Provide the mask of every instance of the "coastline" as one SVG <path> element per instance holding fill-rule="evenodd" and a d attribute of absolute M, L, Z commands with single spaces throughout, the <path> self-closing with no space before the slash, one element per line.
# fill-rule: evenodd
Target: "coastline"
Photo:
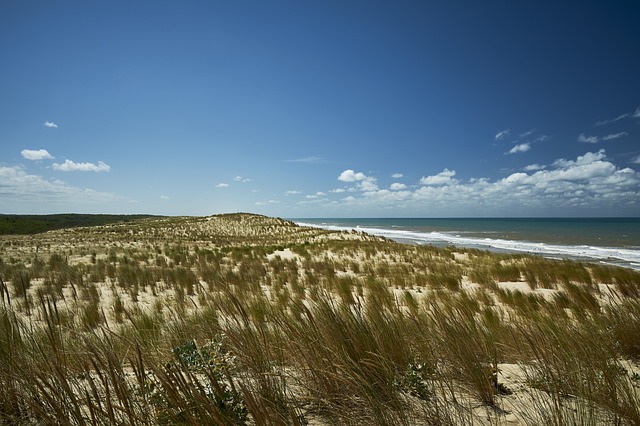
<path fill-rule="evenodd" d="M 532 254 L 555 259 L 567 259 L 625 267 L 636 270 L 640 270 L 640 249 L 632 247 L 609 246 L 594 244 L 559 244 L 541 240 L 496 238 L 492 235 L 501 235 L 497 232 L 483 232 L 493 237 L 481 236 L 482 232 L 420 230 L 415 226 L 407 226 L 402 222 L 407 219 L 387 219 L 387 224 L 376 223 L 377 219 L 292 219 L 296 224 L 330 230 L 353 230 L 360 231 L 373 235 L 385 237 L 400 243 L 422 245 L 445 246 L 452 245 L 467 248 L 473 248 L 502 253 L 513 253 Z"/>

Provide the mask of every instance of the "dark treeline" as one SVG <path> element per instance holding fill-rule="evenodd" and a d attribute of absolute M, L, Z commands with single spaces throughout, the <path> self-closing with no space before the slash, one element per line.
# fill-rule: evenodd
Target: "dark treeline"
<path fill-rule="evenodd" d="M 35 234 L 52 230 L 77 227 L 90 226 L 96 226 L 120 222 L 124 222 L 153 217 L 152 215 L 118 215 L 96 214 L 63 214 L 41 215 L 10 215 L 0 214 L 0 235 L 25 234 Z"/>

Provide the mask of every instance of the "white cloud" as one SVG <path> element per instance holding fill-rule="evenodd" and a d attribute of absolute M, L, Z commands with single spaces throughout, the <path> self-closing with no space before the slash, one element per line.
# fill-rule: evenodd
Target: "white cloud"
<path fill-rule="evenodd" d="M 556 181 L 568 181 L 589 180 L 594 178 L 607 176 L 615 172 L 616 167 L 612 163 L 604 161 L 597 161 L 586 164 L 578 164 L 558 170 L 551 171 L 537 172 L 540 173 L 539 177 L 547 181 L 553 180 Z"/>
<path fill-rule="evenodd" d="M 43 126 L 49 128 L 58 128 L 58 125 L 53 122 L 45 121 L 47 122 L 43 123 Z"/>
<path fill-rule="evenodd" d="M 401 173 L 395 173 L 391 175 L 391 178 L 395 179 L 399 179 L 403 177 L 403 174 Z"/>
<path fill-rule="evenodd" d="M 498 141 L 503 139 L 507 137 L 510 133 L 510 129 L 504 129 L 506 130 L 499 131 L 495 136 L 495 141 Z"/>
<path fill-rule="evenodd" d="M 319 191 L 314 194 L 310 195 L 306 195 L 306 197 L 304 198 L 311 199 L 316 199 L 321 197 L 326 196 L 326 193 L 321 191 Z"/>
<path fill-rule="evenodd" d="M 225 183 L 219 183 L 214 187 L 219 188 L 224 188 L 229 187 L 229 184 Z"/>
<path fill-rule="evenodd" d="M 549 139 L 551 137 L 547 135 L 545 135 L 544 134 L 537 137 L 532 141 L 536 143 L 540 142 L 543 142 Z"/>
<path fill-rule="evenodd" d="M 58 179 L 47 180 L 40 176 L 29 174 L 20 167 L 0 167 L 0 202 L 3 206 L 15 208 L 23 206 L 31 211 L 41 208 L 44 212 L 59 209 L 68 209 L 79 204 L 85 205 L 95 203 L 115 201 L 118 197 L 112 194 L 99 192 L 91 189 L 85 189 L 71 186 Z"/>
<path fill-rule="evenodd" d="M 54 157 L 50 155 L 48 151 L 44 149 L 34 150 L 25 149 L 21 151 L 22 156 L 26 159 L 31 160 L 40 160 L 53 159 Z"/>
<path fill-rule="evenodd" d="M 396 190 L 402 190 L 407 188 L 406 184 L 395 182 L 390 185 L 390 189 L 395 191 Z"/>
<path fill-rule="evenodd" d="M 344 171 L 343 171 L 338 178 L 338 180 L 345 182 L 355 182 L 364 180 L 367 177 L 361 172 L 357 172 L 359 173 L 354 172 L 354 170 L 349 169 Z"/>
<path fill-rule="evenodd" d="M 639 155 L 635 157 L 631 160 L 631 163 L 638 164 L 640 164 L 640 155 Z"/>
<path fill-rule="evenodd" d="M 162 200 L 169 200 L 170 198 L 170 197 L 165 195 L 161 195 L 160 198 Z"/>
<path fill-rule="evenodd" d="M 603 141 L 607 141 L 617 139 L 623 137 L 628 136 L 628 133 L 626 132 L 618 132 L 620 133 L 611 134 L 607 135 L 602 138 Z"/>
<path fill-rule="evenodd" d="M 450 170 L 446 168 L 443 171 L 435 175 L 423 177 L 419 181 L 421 185 L 446 185 L 451 184 L 457 182 L 457 180 L 451 178 L 456 174 L 455 170 Z"/>
<path fill-rule="evenodd" d="M 464 182 L 453 179 L 456 173 L 447 169 L 437 175 L 421 178 L 422 186 L 414 190 L 391 191 L 386 189 L 362 192 L 359 196 L 351 196 L 341 200 L 352 209 L 361 209 L 374 214 L 400 208 L 407 213 L 433 216 L 440 215 L 509 215 L 588 214 L 626 214 L 637 215 L 640 211 L 640 173 L 630 168 L 619 168 L 607 158 L 604 149 L 596 152 L 588 152 L 573 159 L 558 159 L 546 168 L 539 165 L 528 166 L 524 172 L 513 173 L 503 179 L 495 181 L 485 178 L 474 178 Z M 640 165 L 640 154 L 632 160 Z"/>
<path fill-rule="evenodd" d="M 277 200 L 269 199 L 271 200 L 261 201 L 257 201 L 255 204 L 259 206 L 273 204 L 277 204 L 280 202 Z"/>
<path fill-rule="evenodd" d="M 628 136 L 628 132 L 618 132 L 620 133 L 611 134 L 604 136 L 601 138 L 597 136 L 588 136 L 582 133 L 578 136 L 578 141 L 584 143 L 590 143 L 594 144 L 603 141 L 607 141 L 617 139 L 623 137 Z"/>
<path fill-rule="evenodd" d="M 543 134 L 538 133 L 537 129 L 534 128 L 517 135 L 513 141 L 514 146 L 510 150 L 504 153 L 505 155 L 512 154 L 527 152 L 531 149 L 533 144 L 535 144 L 547 141 L 550 137 L 550 136 Z M 500 133 L 495 137 L 497 141 L 500 134 Z M 500 138 L 503 139 L 504 135 Z"/>
<path fill-rule="evenodd" d="M 233 179 L 234 181 L 244 183 L 252 181 L 250 180 L 252 179 L 246 178 L 241 177 L 243 176 L 235 176 Z"/>
<path fill-rule="evenodd" d="M 320 162 L 324 160 L 322 157 L 312 156 L 308 156 L 310 157 L 298 158 L 300 159 L 285 160 L 285 162 L 304 163 L 316 163 Z"/>
<path fill-rule="evenodd" d="M 542 170 L 546 168 L 546 166 L 537 164 L 533 164 L 525 166 L 523 170 L 528 171 L 535 171 Z"/>
<path fill-rule="evenodd" d="M 526 142 L 528 143 L 523 143 L 516 145 L 510 150 L 505 154 L 510 154 L 521 153 L 529 151 L 531 147 L 530 143 Z"/>
<path fill-rule="evenodd" d="M 527 131 L 523 133 L 522 133 L 518 136 L 518 140 L 520 140 L 528 137 L 532 135 L 536 132 L 536 129 L 532 129 Z"/>
<path fill-rule="evenodd" d="M 330 190 L 330 192 L 335 193 L 343 193 L 347 191 L 343 188 L 337 188 L 335 189 Z"/>
<path fill-rule="evenodd" d="M 297 190 L 289 190 L 285 192 L 285 194 L 286 196 L 293 195 L 301 194 L 301 191 Z"/>
<path fill-rule="evenodd" d="M 624 119 L 630 117 L 634 119 L 640 119 L 640 106 L 638 107 L 637 107 L 633 113 L 624 113 L 612 119 L 608 119 L 596 122 L 593 126 L 601 126 L 616 122 Z"/>
<path fill-rule="evenodd" d="M 616 122 L 625 118 L 629 117 L 629 115 L 628 113 L 624 113 L 612 119 L 608 119 L 596 122 L 595 125 L 596 126 L 601 126 L 615 122 Z"/>
<path fill-rule="evenodd" d="M 57 163 L 52 164 L 52 168 L 55 170 L 67 172 L 74 171 L 82 171 L 105 172 L 109 172 L 111 167 L 100 160 L 97 165 L 92 163 L 87 162 L 83 163 L 76 163 L 70 160 L 66 159 L 64 163 L 61 164 Z"/>
<path fill-rule="evenodd" d="M 359 189 L 362 191 L 374 191 L 378 189 L 378 186 L 376 182 L 375 178 L 369 178 L 359 183 Z"/>
<path fill-rule="evenodd" d="M 581 133 L 578 137 L 578 142 L 586 143 L 590 143 L 594 144 L 599 142 L 599 138 L 596 136 L 588 136 L 583 133 Z"/>
<path fill-rule="evenodd" d="M 338 180 L 349 183 L 357 183 L 357 188 L 362 191 L 373 191 L 378 189 L 377 182 L 376 178 L 368 176 L 361 172 L 356 172 L 353 170 L 349 169 L 344 171 L 339 175 Z"/>
<path fill-rule="evenodd" d="M 604 149 L 600 149 L 597 153 L 589 152 L 581 156 L 578 156 L 575 161 L 571 160 L 561 159 L 554 161 L 553 166 L 561 168 L 569 168 L 578 165 L 583 165 L 604 160 L 606 159 L 606 153 Z"/>

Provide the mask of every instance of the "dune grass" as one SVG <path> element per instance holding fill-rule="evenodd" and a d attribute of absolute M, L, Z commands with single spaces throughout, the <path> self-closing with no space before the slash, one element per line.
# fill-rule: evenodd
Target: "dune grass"
<path fill-rule="evenodd" d="M 640 424 L 639 273 L 630 270 L 524 256 L 495 255 L 475 250 L 410 246 L 360 234 L 301 228 L 283 220 L 241 214 L 201 218 L 160 218 L 109 226 L 58 231 L 31 237 L 3 237 L 0 244 L 0 421 L 7 424 L 301 424 L 402 425 L 425 424 L 498 424 L 508 421 L 523 424 Z M 503 370 L 514 371 L 508 379 Z"/>

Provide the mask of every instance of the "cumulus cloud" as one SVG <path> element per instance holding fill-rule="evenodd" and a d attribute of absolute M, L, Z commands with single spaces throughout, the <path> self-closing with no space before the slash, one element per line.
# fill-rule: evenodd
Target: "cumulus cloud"
<path fill-rule="evenodd" d="M 396 190 L 403 190 L 407 188 L 407 187 L 405 184 L 396 182 L 390 185 L 390 189 L 395 191 Z"/>
<path fill-rule="evenodd" d="M 369 178 L 359 183 L 359 189 L 362 191 L 374 191 L 378 189 L 378 186 L 376 182 L 375 178 Z"/>
<path fill-rule="evenodd" d="M 219 183 L 214 187 L 219 188 L 224 188 L 229 187 L 229 184 L 225 183 Z"/>
<path fill-rule="evenodd" d="M 401 173 L 395 173 L 391 175 L 391 178 L 398 179 L 402 178 L 403 176 L 403 174 Z"/>
<path fill-rule="evenodd" d="M 495 136 L 495 141 L 503 140 L 505 138 L 510 135 L 510 129 L 504 129 L 506 130 L 499 131 Z"/>
<path fill-rule="evenodd" d="M 271 200 L 261 201 L 257 201 L 255 204 L 258 206 L 273 204 L 276 204 L 281 203 L 277 200 L 269 199 Z"/>
<path fill-rule="evenodd" d="M 58 128 L 58 125 L 53 122 L 45 121 L 47 122 L 43 123 L 43 126 L 49 128 Z"/>
<path fill-rule="evenodd" d="M 638 164 L 640 164 L 640 155 L 639 155 L 635 157 L 631 160 L 631 163 Z"/>
<path fill-rule="evenodd" d="M 419 182 L 422 185 L 448 185 L 456 182 L 457 180 L 453 179 L 456 173 L 455 170 L 450 170 L 446 168 L 443 171 L 435 175 L 430 176 L 422 177 Z"/>
<path fill-rule="evenodd" d="M 160 198 L 162 200 L 169 200 L 170 198 L 170 197 L 165 195 L 161 195 Z"/>
<path fill-rule="evenodd" d="M 356 183 L 359 190 L 364 191 L 374 191 L 378 189 L 377 183 L 377 179 L 373 177 L 367 176 L 361 172 L 356 172 L 348 168 L 339 175 L 338 180 L 348 183 Z"/>
<path fill-rule="evenodd" d="M 301 194 L 301 191 L 297 190 L 289 190 L 285 192 L 285 194 L 286 196 L 293 195 Z"/>
<path fill-rule="evenodd" d="M 86 162 L 82 163 L 76 163 L 71 160 L 66 159 L 64 163 L 61 164 L 57 163 L 52 164 L 52 169 L 65 172 L 78 171 L 107 172 L 111 171 L 110 170 L 110 166 L 100 160 L 97 165 L 93 163 Z"/>
<path fill-rule="evenodd" d="M 364 173 L 360 172 L 356 173 L 353 169 L 348 169 L 344 171 L 339 175 L 338 180 L 350 183 L 364 180 L 366 177 Z"/>
<path fill-rule="evenodd" d="M 232 179 L 237 182 L 246 183 L 251 181 L 251 179 L 242 177 L 243 176 L 236 176 Z"/>
<path fill-rule="evenodd" d="M 446 169 L 439 174 L 422 178 L 420 187 L 414 190 L 395 191 L 385 190 L 368 191 L 342 200 L 354 208 L 362 208 L 372 212 L 400 208 L 416 214 L 431 215 L 471 215 L 475 214 L 496 215 L 538 215 L 561 211 L 575 213 L 581 212 L 638 214 L 640 207 L 640 173 L 630 168 L 620 168 L 608 159 L 604 150 L 588 152 L 573 159 L 560 158 L 548 166 L 531 165 L 521 172 L 515 172 L 502 179 L 493 181 L 487 178 L 474 178 L 465 182 L 453 179 L 456 172 Z M 640 163 L 640 155 L 632 160 Z"/>
<path fill-rule="evenodd" d="M 528 143 L 523 143 L 516 145 L 510 150 L 505 154 L 512 154 L 521 153 L 529 151 L 531 147 L 530 143 L 526 142 Z"/>
<path fill-rule="evenodd" d="M 560 168 L 568 168 L 579 165 L 591 164 L 592 163 L 604 160 L 606 159 L 606 151 L 603 149 L 601 149 L 597 152 L 589 152 L 577 157 L 575 161 L 573 160 L 559 159 L 553 162 L 553 166 Z"/>
<path fill-rule="evenodd" d="M 26 159 L 31 160 L 40 160 L 53 159 L 54 157 L 50 155 L 48 151 L 44 149 L 34 150 L 25 149 L 21 151 L 22 156 Z"/>

